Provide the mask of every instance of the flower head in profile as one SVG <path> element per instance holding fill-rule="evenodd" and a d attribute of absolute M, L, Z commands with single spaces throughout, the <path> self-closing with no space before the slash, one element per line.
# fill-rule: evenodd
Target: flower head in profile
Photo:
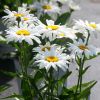
<path fill-rule="evenodd" d="M 34 40 L 38 43 L 40 43 L 40 39 L 37 37 L 40 36 L 40 35 L 37 30 L 35 26 L 33 25 L 29 25 L 25 23 L 20 23 L 18 27 L 17 25 L 12 27 L 10 27 L 7 31 L 6 29 L 7 34 L 6 37 L 8 42 L 12 41 L 21 43 L 23 40 L 27 42 L 28 44 L 33 45 L 33 41 L 31 40 Z"/>
<path fill-rule="evenodd" d="M 77 42 L 75 39 L 73 45 L 71 42 L 69 45 L 69 50 L 71 50 L 73 54 L 75 54 L 76 56 L 76 54 L 80 56 L 82 56 L 83 52 L 88 59 L 91 55 L 92 56 L 97 55 L 98 54 L 98 50 L 100 50 L 95 47 L 91 45 L 86 45 L 86 41 L 83 42 L 82 38 L 81 40 L 80 38 Z"/>
<path fill-rule="evenodd" d="M 88 30 L 93 31 L 100 31 L 100 24 L 96 24 L 95 22 L 91 22 L 85 21 L 86 27 Z"/>
<path fill-rule="evenodd" d="M 57 49 L 58 46 L 56 44 L 52 44 L 51 46 L 50 42 L 48 42 L 44 45 L 39 45 L 38 47 L 34 48 L 33 49 L 34 52 L 42 53 L 46 51 L 46 50 L 50 51 L 52 47 L 53 48 Z"/>
<path fill-rule="evenodd" d="M 42 32 L 42 36 L 43 40 L 44 38 L 48 38 L 51 42 L 52 41 L 57 38 L 57 35 L 63 33 L 65 33 L 66 29 L 65 26 L 57 25 L 55 24 L 53 20 L 46 20 L 47 25 L 41 24 L 39 25 L 40 31 L 41 34 Z"/>
<path fill-rule="evenodd" d="M 65 30 L 64 28 L 63 33 L 58 33 L 57 38 L 69 38 L 73 40 L 74 39 L 76 39 L 76 35 L 77 31 L 71 28 L 66 28 L 65 26 Z"/>
<path fill-rule="evenodd" d="M 55 48 L 51 48 L 50 50 L 46 49 L 46 51 L 42 53 L 37 54 L 35 58 L 36 59 L 35 63 L 36 62 L 41 70 L 41 68 L 46 68 L 46 69 L 48 72 L 51 67 L 53 67 L 57 72 L 58 67 L 62 69 L 63 71 L 67 71 L 65 70 L 69 67 L 66 65 L 70 62 L 66 61 L 69 59 L 69 55 L 68 57 L 65 53 L 62 53 L 62 50 L 58 49 L 60 50 L 55 50 Z"/>
<path fill-rule="evenodd" d="M 100 24 L 96 24 L 95 22 L 91 22 L 79 20 L 77 21 L 76 19 L 75 24 L 73 27 L 73 28 L 81 33 L 82 33 L 86 38 L 88 34 L 88 30 L 91 34 L 95 31 L 100 31 Z"/>

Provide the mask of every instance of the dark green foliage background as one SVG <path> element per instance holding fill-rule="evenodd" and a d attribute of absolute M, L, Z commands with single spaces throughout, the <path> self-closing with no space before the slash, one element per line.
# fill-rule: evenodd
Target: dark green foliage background
<path fill-rule="evenodd" d="M 4 14 L 4 10 L 3 12 L 4 8 L 5 5 L 6 7 L 6 5 L 10 7 L 11 10 L 16 10 L 19 5 L 20 7 L 22 3 L 26 3 L 29 4 L 33 2 L 34 1 L 36 0 L 0 0 L 0 16 L 1 18 Z"/>

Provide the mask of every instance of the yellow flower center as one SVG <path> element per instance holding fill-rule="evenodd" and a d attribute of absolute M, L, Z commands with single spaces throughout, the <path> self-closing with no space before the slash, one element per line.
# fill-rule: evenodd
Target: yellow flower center
<path fill-rule="evenodd" d="M 84 45 L 79 45 L 81 46 L 77 46 L 82 50 L 84 50 L 88 49 L 88 47 Z"/>
<path fill-rule="evenodd" d="M 24 20 L 25 21 L 29 20 L 29 18 L 25 17 Z"/>
<path fill-rule="evenodd" d="M 26 30 L 22 29 L 24 30 L 20 30 L 15 33 L 18 35 L 26 35 L 24 36 L 30 35 L 30 32 Z"/>
<path fill-rule="evenodd" d="M 55 30 L 59 29 L 59 26 L 57 25 L 50 25 L 46 26 L 46 29 L 50 29 Z"/>
<path fill-rule="evenodd" d="M 59 61 L 58 57 L 54 56 L 49 56 L 45 58 L 46 61 L 51 62 L 58 62 Z"/>
<path fill-rule="evenodd" d="M 66 35 L 64 33 L 60 33 L 59 36 L 64 37 Z"/>
<path fill-rule="evenodd" d="M 48 5 L 43 5 L 42 8 L 46 10 L 51 10 L 53 8 L 51 6 L 47 4 Z"/>
<path fill-rule="evenodd" d="M 19 17 L 23 17 L 24 15 L 25 14 L 17 13 L 15 14 L 14 15 L 14 16 Z"/>
<path fill-rule="evenodd" d="M 89 25 L 89 26 L 95 29 L 97 28 L 97 25 L 94 23 L 90 24 Z"/>
<path fill-rule="evenodd" d="M 41 51 L 45 51 L 46 49 L 50 51 L 50 47 L 45 47 L 41 49 L 43 50 Z"/>

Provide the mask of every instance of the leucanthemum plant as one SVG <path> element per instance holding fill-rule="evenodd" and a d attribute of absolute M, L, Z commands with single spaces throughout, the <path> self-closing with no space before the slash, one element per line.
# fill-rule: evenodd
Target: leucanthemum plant
<path fill-rule="evenodd" d="M 67 24 L 69 23 L 68 22 L 72 12 L 79 9 L 79 6 L 75 4 L 72 0 L 62 0 L 64 1 L 59 0 L 51 1 L 53 0 L 43 1 L 43 2 L 39 0 L 38 2 L 34 2 L 33 4 L 23 4 L 22 7 L 18 7 L 18 11 L 10 11 L 9 9 L 3 10 L 8 14 L 5 16 L 3 16 L 4 22 L 9 24 L 9 25 L 5 31 L 6 34 L 4 35 L 7 43 L 15 47 L 15 52 L 17 53 L 17 57 L 16 57 L 19 62 L 20 66 L 19 65 L 19 70 L 16 71 L 16 73 L 8 72 L 8 74 L 15 77 L 16 76 L 20 81 L 20 94 L 14 93 L 13 95 L 6 97 L 9 98 L 13 98 L 16 100 L 88 100 L 89 94 L 90 96 L 91 89 L 96 83 L 96 81 L 92 81 L 85 83 L 83 81 L 83 76 L 86 72 L 90 66 L 85 66 L 85 62 L 96 57 L 100 54 L 100 49 L 90 44 L 89 40 L 92 39 L 91 35 L 96 32 L 96 33 L 99 32 L 99 27 L 100 25 L 93 22 L 84 21 L 80 20 L 73 22 L 75 24 L 71 26 Z M 68 79 L 72 72 L 70 69 L 71 64 L 74 63 L 78 66 L 77 69 L 78 74 L 77 79 L 78 79 L 77 84 L 76 84 L 70 88 L 65 84 L 69 81 Z M 62 2 L 66 2 L 69 6 L 71 11 L 63 13 L 60 13 L 62 7 L 64 3 Z M 48 15 L 52 13 L 57 15 L 55 19 L 54 19 Z"/>

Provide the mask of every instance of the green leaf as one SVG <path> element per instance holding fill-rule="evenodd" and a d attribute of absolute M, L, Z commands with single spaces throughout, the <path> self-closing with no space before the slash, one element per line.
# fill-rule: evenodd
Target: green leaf
<path fill-rule="evenodd" d="M 69 38 L 64 38 L 64 37 L 60 39 L 56 39 L 52 42 L 58 44 L 60 44 L 58 45 L 65 46 L 69 44 L 67 43 L 73 43 L 73 40 Z"/>
<path fill-rule="evenodd" d="M 100 51 L 97 55 L 90 56 L 89 58 L 86 58 L 86 60 L 90 60 L 99 56 L 100 55 Z"/>
<path fill-rule="evenodd" d="M 41 79 L 43 78 L 43 74 L 39 71 L 35 74 L 34 79 L 34 81 L 37 82 Z"/>
<path fill-rule="evenodd" d="M 79 94 L 77 98 L 78 98 L 78 100 L 82 99 L 80 98 L 84 98 L 88 97 L 91 91 L 91 88 L 98 82 L 96 81 L 92 81 L 83 91 Z M 87 84 L 83 85 L 86 86 L 86 85 Z"/>
<path fill-rule="evenodd" d="M 44 78 L 44 73 L 45 73 L 44 69 L 40 69 L 42 70 L 38 70 L 35 75 L 34 78 L 35 83 L 37 83 L 39 80 Z"/>
<path fill-rule="evenodd" d="M 20 95 L 18 95 L 14 93 L 13 95 L 5 97 L 6 98 L 2 98 L 0 99 L 5 99 L 14 98 L 18 98 L 20 100 L 24 100 L 24 98 Z"/>
<path fill-rule="evenodd" d="M 10 86 L 9 84 L 4 84 L 6 85 L 1 85 L 0 88 L 0 92 L 2 92 L 8 89 Z"/>
<path fill-rule="evenodd" d="M 8 76 L 13 77 L 17 77 L 18 75 L 17 74 L 13 72 L 9 72 L 2 70 L 1 69 L 0 73 L 2 73 Z"/>
<path fill-rule="evenodd" d="M 88 66 L 83 70 L 82 75 L 91 67 L 89 66 Z"/>
<path fill-rule="evenodd" d="M 47 18 L 49 20 L 51 20 L 51 18 L 48 14 L 44 14 L 40 16 L 40 19 L 42 23 L 47 24 L 46 22 Z"/>
<path fill-rule="evenodd" d="M 92 81 L 85 83 L 82 84 L 82 91 L 86 89 L 88 87 L 97 82 L 93 80 L 94 81 Z M 74 86 L 69 89 L 72 90 L 75 92 L 77 87 L 77 85 Z"/>
<path fill-rule="evenodd" d="M 65 87 L 63 88 L 63 92 L 64 90 L 63 94 L 74 94 L 74 92 L 72 90 L 68 89 Z"/>
<path fill-rule="evenodd" d="M 28 82 L 28 80 L 24 79 L 22 79 L 21 84 L 21 86 L 22 94 L 25 99 L 26 100 L 32 100 L 31 88 Z"/>
<path fill-rule="evenodd" d="M 64 13 L 58 17 L 56 21 L 55 20 L 55 24 L 65 25 L 66 23 L 69 19 L 71 15 L 71 13 L 69 12 L 65 12 L 67 13 Z"/>
<path fill-rule="evenodd" d="M 66 80 L 71 74 L 72 72 L 67 70 L 65 74 L 61 77 L 59 78 L 61 79 L 56 80 L 54 84 L 55 84 L 55 88 L 57 92 L 58 92 L 60 88 L 61 93 L 59 94 L 63 94 L 64 92 L 64 87 Z"/>

